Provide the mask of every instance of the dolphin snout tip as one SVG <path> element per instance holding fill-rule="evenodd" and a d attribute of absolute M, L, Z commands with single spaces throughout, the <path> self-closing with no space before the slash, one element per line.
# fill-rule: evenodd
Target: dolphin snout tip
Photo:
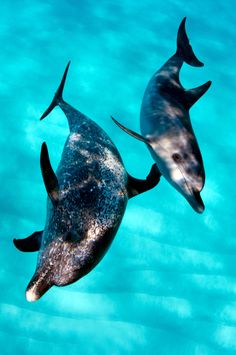
<path fill-rule="evenodd" d="M 26 293 L 26 300 L 29 302 L 34 302 L 39 299 L 39 296 L 33 291 L 35 290 L 29 289 L 31 290 L 27 290 Z"/>
<path fill-rule="evenodd" d="M 193 208 L 197 213 L 202 214 L 204 212 L 205 208 L 204 204 L 200 195 L 200 191 L 197 191 L 193 190 L 193 199 L 194 200 L 190 201 L 190 203 Z"/>
<path fill-rule="evenodd" d="M 196 206 L 195 211 L 199 213 L 200 214 L 202 214 L 204 212 L 205 208 L 204 204 L 200 204 Z"/>

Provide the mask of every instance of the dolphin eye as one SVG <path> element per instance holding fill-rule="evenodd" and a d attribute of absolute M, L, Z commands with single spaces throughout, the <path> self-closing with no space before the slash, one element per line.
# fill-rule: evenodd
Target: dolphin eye
<path fill-rule="evenodd" d="M 178 163 L 181 162 L 182 158 L 180 154 L 176 153 L 175 152 L 172 156 L 173 160 Z"/>

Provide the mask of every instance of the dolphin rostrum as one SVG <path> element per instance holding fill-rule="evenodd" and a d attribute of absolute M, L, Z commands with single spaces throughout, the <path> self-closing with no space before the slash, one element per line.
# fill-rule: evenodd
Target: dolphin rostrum
<path fill-rule="evenodd" d="M 179 73 L 184 61 L 192 66 L 199 67 L 204 66 L 197 58 L 194 53 L 188 39 L 185 28 L 186 17 L 181 22 L 178 32 L 177 39 L 177 51 L 152 77 L 147 86 L 143 99 L 141 108 L 140 119 L 141 135 L 125 127 L 113 118 L 116 124 L 125 131 L 136 138 L 146 143 L 153 158 L 156 162 L 161 173 L 186 199 L 196 212 L 200 213 L 204 211 L 204 205 L 200 193 L 203 188 L 205 181 L 205 175 L 202 157 L 190 120 L 189 111 L 193 104 L 207 91 L 211 84 L 211 80 L 195 89 L 185 90 L 181 84 L 179 78 Z"/>
<path fill-rule="evenodd" d="M 65 144 L 60 163 L 56 175 L 51 165 L 46 144 L 42 143 L 40 162 L 43 179 L 48 194 L 46 223 L 43 231 L 39 231 L 24 239 L 14 239 L 15 246 L 22 251 L 39 251 L 36 270 L 26 290 L 26 297 L 28 301 L 34 301 L 40 298 L 52 285 L 61 286 L 71 284 L 91 271 L 103 257 L 108 249 L 120 225 L 128 199 L 152 188 L 159 182 L 160 174 L 154 163 L 146 180 L 135 179 L 126 172 L 121 158 L 117 149 L 109 137 L 97 124 L 63 100 L 62 94 L 70 62 L 67 66 L 60 85 L 52 102 L 41 118 L 45 117 L 58 105 L 66 115 L 69 124 L 70 132 Z"/>

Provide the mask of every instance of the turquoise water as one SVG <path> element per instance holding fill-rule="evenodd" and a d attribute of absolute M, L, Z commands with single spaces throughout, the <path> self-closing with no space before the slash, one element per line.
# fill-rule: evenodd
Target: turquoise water
<path fill-rule="evenodd" d="M 236 249 L 235 226 L 235 155 L 236 151 L 235 128 L 235 106 L 236 58 L 235 49 L 236 19 L 233 3 L 207 0 L 195 2 L 179 1 L 89 1 L 3 1 L 1 5 L 0 26 L 1 55 L 0 88 L 1 115 L 0 126 L 1 211 L 0 280 L 0 342 L 1 354 L 149 354 L 236 354 L 236 276 L 235 259 Z M 68 131 L 67 121 L 59 108 L 41 123 L 38 119 L 52 98 L 68 59 L 72 61 L 65 89 L 65 99 L 97 122 L 110 135 L 120 151 L 127 170 L 136 177 L 145 178 L 153 162 L 145 146 L 121 131 L 110 119 L 111 114 L 134 130 L 139 131 L 139 111 L 144 90 L 151 75 L 174 53 L 177 28 L 183 16 L 187 16 L 187 31 L 196 54 L 206 65 L 200 69 L 184 65 L 181 74 L 181 81 L 186 88 L 196 87 L 209 80 L 213 81 L 212 87 L 191 110 L 192 123 L 203 155 L 206 172 L 206 184 L 202 194 L 206 209 L 203 215 L 196 214 L 182 197 L 163 179 L 155 189 L 130 201 L 120 229 L 107 255 L 91 273 L 73 285 L 62 288 L 53 288 L 38 302 L 30 304 L 25 299 L 25 289 L 35 269 L 37 254 L 22 254 L 12 244 L 13 237 L 26 237 L 36 230 L 42 229 L 45 221 L 46 197 L 39 166 L 39 155 L 42 141 L 47 141 L 53 166 L 57 167 Z"/>

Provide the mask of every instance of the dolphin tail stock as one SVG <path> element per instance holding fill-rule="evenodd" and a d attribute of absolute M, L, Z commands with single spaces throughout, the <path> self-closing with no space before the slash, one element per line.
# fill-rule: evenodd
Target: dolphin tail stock
<path fill-rule="evenodd" d="M 50 105 L 49 106 L 40 118 L 40 120 L 44 119 L 59 103 L 63 101 L 63 100 L 62 96 L 65 83 L 68 71 L 70 65 L 70 61 L 69 61 L 64 72 L 62 79 L 58 88 Z"/>
<path fill-rule="evenodd" d="M 188 64 L 195 67 L 201 67 L 205 65 L 200 61 L 198 59 L 194 53 L 192 48 L 189 42 L 188 36 L 187 36 L 185 27 L 186 17 L 184 17 L 179 27 L 177 37 L 177 48 L 176 55 L 180 57 Z"/>

